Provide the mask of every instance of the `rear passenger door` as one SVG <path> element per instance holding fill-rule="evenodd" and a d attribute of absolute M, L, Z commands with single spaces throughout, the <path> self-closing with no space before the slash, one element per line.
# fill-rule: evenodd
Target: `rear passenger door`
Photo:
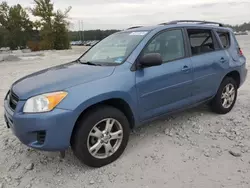
<path fill-rule="evenodd" d="M 228 57 L 225 53 L 221 48 L 219 44 L 215 35 L 214 31 L 209 29 L 196 29 L 191 28 L 186 30 L 188 39 L 191 58 L 194 73 L 193 84 L 193 89 L 192 93 L 194 102 L 199 102 L 209 98 L 216 94 L 218 86 L 219 86 L 222 74 L 224 69 L 224 65 L 229 61 Z"/>

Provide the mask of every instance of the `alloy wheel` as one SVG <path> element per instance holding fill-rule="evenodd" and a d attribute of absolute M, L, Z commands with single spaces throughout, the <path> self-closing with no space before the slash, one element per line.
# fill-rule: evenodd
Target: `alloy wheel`
<path fill-rule="evenodd" d="M 228 107 L 229 109 L 232 105 L 234 101 L 235 97 L 236 91 L 233 84 L 229 83 L 230 84 L 227 84 L 224 88 L 222 92 L 221 98 L 222 106 L 227 109 Z"/>
<path fill-rule="evenodd" d="M 111 118 L 107 118 L 100 121 L 96 124 L 94 126 L 90 132 L 87 141 L 87 145 L 89 153 L 94 157 L 98 159 L 104 159 L 109 157 L 113 155 L 119 148 L 122 142 L 123 138 L 123 129 L 120 123 L 115 119 Z"/>

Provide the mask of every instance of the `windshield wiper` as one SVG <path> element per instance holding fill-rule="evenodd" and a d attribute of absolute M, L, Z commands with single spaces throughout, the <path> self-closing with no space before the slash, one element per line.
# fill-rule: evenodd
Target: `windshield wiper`
<path fill-rule="evenodd" d="M 103 66 L 100 64 L 98 64 L 90 62 L 91 61 L 84 62 L 79 59 L 77 61 L 82 64 L 85 64 L 95 66 Z"/>

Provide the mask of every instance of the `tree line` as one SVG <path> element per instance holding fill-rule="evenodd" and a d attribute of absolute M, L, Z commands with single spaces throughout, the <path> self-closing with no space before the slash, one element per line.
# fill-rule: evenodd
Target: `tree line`
<path fill-rule="evenodd" d="M 78 31 L 69 31 L 68 28 L 69 28 L 68 15 L 72 7 L 69 7 L 65 10 L 55 10 L 54 5 L 50 0 L 34 0 L 34 6 L 32 7 L 25 8 L 18 4 L 11 6 L 5 1 L 0 4 L 0 47 L 10 47 L 11 50 L 18 49 L 29 48 L 34 51 L 38 50 L 42 50 L 57 49 L 55 50 L 70 49 L 70 41 L 89 40 L 101 40 L 109 35 L 119 31 L 120 30 L 100 30 Z M 232 27 L 236 32 L 250 30 L 250 22 L 234 26 L 228 25 L 226 26 Z M 31 20 L 28 13 L 31 13 L 35 18 L 36 16 L 35 22 Z"/>
<path fill-rule="evenodd" d="M 235 25 L 233 26 L 229 25 L 229 27 L 231 27 L 235 30 L 233 31 L 240 32 L 250 31 L 250 22 L 246 23 L 247 22 L 244 23 L 239 25 Z"/>
<path fill-rule="evenodd" d="M 121 30 L 90 30 L 86 31 L 69 31 L 69 36 L 71 41 L 76 41 L 83 40 L 81 41 L 92 40 L 100 40 L 116 32 L 120 31 Z M 242 32 L 246 31 L 250 31 L 250 21 L 249 23 L 245 23 L 238 25 L 226 25 L 227 27 L 231 27 L 233 30 L 237 32 L 242 31 Z"/>
<path fill-rule="evenodd" d="M 6 1 L 5 1 L 0 4 L 0 47 L 10 47 L 12 50 L 20 48 L 20 49 L 28 47 L 33 50 L 64 49 L 68 49 L 70 46 L 70 41 L 68 33 L 68 28 L 69 22 L 67 21 L 68 15 L 72 7 L 69 7 L 63 11 L 54 9 L 54 4 L 49 0 L 34 0 L 34 7 L 23 8 L 19 3 L 10 7 Z M 29 12 L 38 19 L 32 22 L 29 16 Z"/>
<path fill-rule="evenodd" d="M 69 36 L 71 41 L 80 41 L 97 40 L 101 40 L 114 33 L 120 31 L 118 30 L 98 30 L 98 29 L 96 30 L 79 31 L 71 31 L 69 32 Z"/>

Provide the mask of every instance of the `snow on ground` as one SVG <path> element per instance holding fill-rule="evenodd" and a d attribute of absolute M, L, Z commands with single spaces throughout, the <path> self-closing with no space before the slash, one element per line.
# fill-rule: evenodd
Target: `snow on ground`
<path fill-rule="evenodd" d="M 28 188 L 42 188 L 46 187 L 53 188 L 69 188 L 74 187 L 81 188 L 85 187 L 102 188 L 126 188 L 130 187 L 155 188 L 166 187 L 183 188 L 219 188 L 224 187 L 229 188 L 250 188 L 250 77 L 248 77 L 246 82 L 240 90 L 236 105 L 232 112 L 226 115 L 218 115 L 213 113 L 205 106 L 203 106 L 174 115 L 162 120 L 159 120 L 148 125 L 137 129 L 131 133 L 130 141 L 124 154 L 114 163 L 104 167 L 97 169 L 90 168 L 83 165 L 74 157 L 70 149 L 66 153 L 66 159 L 60 159 L 58 153 L 42 152 L 28 148 L 19 142 L 18 140 L 5 125 L 3 117 L 3 100 L 6 93 L 12 83 L 16 80 L 30 73 L 52 66 L 67 62 L 76 58 L 85 50 L 82 46 L 72 50 L 62 51 L 48 51 L 42 56 L 15 61 L 0 63 L 0 184 L 0 188 L 11 188 L 15 187 Z M 250 70 L 250 36 L 238 36 L 239 41 L 248 60 L 248 66 Z"/>

